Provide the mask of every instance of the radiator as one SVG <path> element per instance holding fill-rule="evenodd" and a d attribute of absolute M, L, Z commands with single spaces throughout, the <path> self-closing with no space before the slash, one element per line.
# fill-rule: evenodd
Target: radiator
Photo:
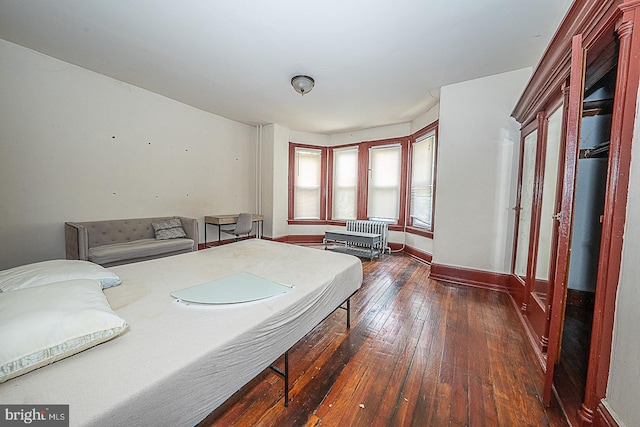
<path fill-rule="evenodd" d="M 355 220 L 348 220 L 346 223 L 346 231 L 380 234 L 381 236 L 381 243 L 375 248 L 380 250 L 383 255 L 386 251 L 391 252 L 388 246 L 388 223 L 383 221 Z"/>

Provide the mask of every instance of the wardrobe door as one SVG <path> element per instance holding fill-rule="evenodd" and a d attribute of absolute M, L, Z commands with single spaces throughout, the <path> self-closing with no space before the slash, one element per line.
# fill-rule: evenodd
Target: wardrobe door
<path fill-rule="evenodd" d="M 557 354 L 559 350 L 559 339 L 564 318 L 564 310 L 566 297 L 568 272 L 570 257 L 570 252 L 577 165 L 580 136 L 584 90 L 584 82 L 586 63 L 586 51 L 583 46 L 581 34 L 572 37 L 572 51 L 566 132 L 566 146 L 564 152 L 564 172 L 563 176 L 561 210 L 557 217 L 559 222 L 558 233 L 558 244 L 554 279 L 554 291 L 550 323 L 549 342 L 546 364 L 545 382 L 543 392 L 543 402 L 548 405 L 551 400 L 554 371 Z"/>
<path fill-rule="evenodd" d="M 563 104 L 545 118 L 544 131 L 545 137 L 541 148 L 540 183 L 537 187 L 541 193 L 537 198 L 537 213 L 535 217 L 538 225 L 537 230 L 535 250 L 535 264 L 532 274 L 530 292 L 531 307 L 529 311 L 530 321 L 540 339 L 541 351 L 546 353 L 548 345 L 550 310 L 553 286 L 553 278 L 555 270 L 555 255 L 557 247 L 558 223 L 561 197 L 561 191 L 558 187 L 558 183 L 563 178 L 558 174 L 562 172 L 561 155 L 563 151 Z"/>
<path fill-rule="evenodd" d="M 515 254 L 513 266 L 513 274 L 519 281 L 524 290 L 529 264 L 529 260 L 530 240 L 532 221 L 537 149 L 538 129 L 532 129 L 522 139 L 522 156 L 521 160 L 519 201 L 516 208 L 518 213 L 517 226 L 517 234 Z"/>

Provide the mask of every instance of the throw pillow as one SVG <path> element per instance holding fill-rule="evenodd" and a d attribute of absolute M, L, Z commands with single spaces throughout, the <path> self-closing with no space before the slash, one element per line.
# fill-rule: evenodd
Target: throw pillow
<path fill-rule="evenodd" d="M 159 240 L 163 240 L 179 238 L 186 238 L 187 236 L 182 226 L 181 222 L 179 218 L 175 218 L 167 220 L 155 223 L 152 223 L 155 233 L 155 237 Z"/>

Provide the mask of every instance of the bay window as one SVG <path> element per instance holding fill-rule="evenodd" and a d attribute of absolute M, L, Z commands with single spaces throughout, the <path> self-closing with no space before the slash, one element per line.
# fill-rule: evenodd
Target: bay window
<path fill-rule="evenodd" d="M 344 225 L 345 221 L 355 219 L 382 220 L 388 222 L 390 230 L 401 231 L 432 238 L 434 223 L 434 207 L 437 154 L 437 121 L 411 135 L 405 137 L 363 142 L 333 147 L 324 147 L 291 143 L 289 147 L 289 224 L 325 224 Z"/>

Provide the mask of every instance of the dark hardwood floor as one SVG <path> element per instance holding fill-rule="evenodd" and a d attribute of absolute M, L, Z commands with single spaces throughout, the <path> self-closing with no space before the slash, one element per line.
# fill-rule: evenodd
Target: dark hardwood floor
<path fill-rule="evenodd" d="M 345 310 L 337 310 L 293 347 L 289 352 L 290 374 L 290 402 L 286 409 L 283 404 L 283 379 L 268 368 L 261 373 L 203 421 L 200 426 L 391 426 L 563 426 L 567 424 L 557 403 L 546 409 L 540 401 L 541 369 L 529 345 L 508 295 L 498 292 L 437 282 L 429 279 L 429 266 L 402 254 L 392 254 L 373 261 L 363 260 L 364 280 L 362 287 L 351 299 L 351 329 L 345 327 Z"/>

